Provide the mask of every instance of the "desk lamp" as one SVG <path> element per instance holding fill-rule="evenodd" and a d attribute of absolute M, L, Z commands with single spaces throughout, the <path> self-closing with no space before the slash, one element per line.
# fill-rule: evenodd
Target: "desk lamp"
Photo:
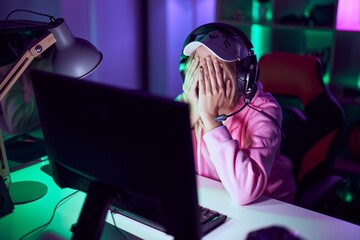
<path fill-rule="evenodd" d="M 89 42 L 83 39 L 79 38 L 73 36 L 63 18 L 56 19 L 50 16 L 50 22 L 47 29 L 49 32 L 44 36 L 30 44 L 12 67 L 0 81 L 0 102 L 6 94 L 34 59 L 43 53 L 52 46 L 55 45 L 55 47 L 52 58 L 52 65 L 54 72 L 64 75 L 79 78 L 85 77 L 98 67 L 102 59 L 102 54 Z M 27 181 L 11 182 L 10 173 L 6 153 L 0 129 L 0 174 L 3 178 L 5 183 L 9 189 L 10 195 L 14 204 L 19 204 L 33 201 L 39 199 L 47 193 L 47 186 L 43 183 L 32 181 Z"/>

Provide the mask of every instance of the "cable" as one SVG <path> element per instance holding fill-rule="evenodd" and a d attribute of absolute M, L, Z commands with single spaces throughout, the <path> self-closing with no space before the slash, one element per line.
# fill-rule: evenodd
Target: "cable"
<path fill-rule="evenodd" d="M 251 101 L 246 101 L 244 105 L 238 110 L 233 113 L 227 115 L 223 114 L 219 116 L 214 118 L 216 120 L 214 121 L 220 122 L 226 120 L 227 118 L 232 116 L 238 113 L 244 109 L 247 106 L 252 109 L 264 115 L 274 122 L 279 129 L 280 129 L 282 136 L 285 141 L 286 137 L 286 136 L 282 128 L 275 119 L 274 117 L 263 111 L 257 109 L 249 104 L 250 102 Z M 311 191 L 313 192 L 317 200 L 318 199 L 319 201 L 320 197 L 317 191 L 315 190 L 316 186 L 310 186 Z M 306 175 L 304 171 L 300 165 L 300 169 L 299 170 L 301 175 L 306 176 Z"/>
<path fill-rule="evenodd" d="M 12 11 L 6 16 L 6 17 L 4 21 L 3 29 L 6 43 L 7 45 L 15 55 L 17 59 L 19 56 L 18 54 L 12 45 L 10 43 L 8 39 L 7 33 L 6 29 L 8 20 L 12 14 L 16 13 L 17 12 L 26 12 L 42 16 L 49 17 L 51 22 L 55 22 L 55 18 L 53 16 L 46 14 L 33 11 L 25 9 L 16 9 Z"/>
<path fill-rule="evenodd" d="M 54 209 L 51 217 L 48 222 L 32 230 L 25 234 L 21 237 L 20 236 L 19 240 L 22 240 L 28 237 L 41 229 L 46 227 L 50 224 L 53 219 L 55 215 L 56 210 L 63 204 L 80 191 L 76 191 L 63 198 L 57 203 Z"/>
<path fill-rule="evenodd" d="M 267 113 L 263 111 L 259 110 L 254 107 L 250 105 L 250 100 L 248 99 L 246 99 L 244 104 L 241 108 L 236 111 L 232 113 L 227 115 L 225 114 L 220 115 L 214 118 L 214 119 L 216 122 L 220 122 L 224 121 L 228 118 L 238 113 L 244 109 L 247 106 L 252 109 L 264 115 L 274 122 L 276 125 L 280 130 L 283 138 L 286 139 L 285 133 L 283 132 L 282 128 L 278 123 L 275 118 L 270 115 Z"/>
<path fill-rule="evenodd" d="M 116 220 L 115 222 L 114 214 L 119 214 L 118 212 L 114 210 L 110 210 L 111 215 L 114 225 L 115 229 L 120 235 L 124 237 L 124 239 L 129 240 L 129 237 L 127 235 L 121 228 L 117 227 Z"/>
<path fill-rule="evenodd" d="M 241 108 L 236 111 L 232 113 L 227 115 L 225 114 L 220 115 L 214 118 L 215 121 L 217 122 L 221 122 L 226 120 L 227 118 L 232 116 L 238 113 L 244 109 L 245 107 L 249 105 L 250 101 L 248 100 L 246 100 L 244 104 Z"/>

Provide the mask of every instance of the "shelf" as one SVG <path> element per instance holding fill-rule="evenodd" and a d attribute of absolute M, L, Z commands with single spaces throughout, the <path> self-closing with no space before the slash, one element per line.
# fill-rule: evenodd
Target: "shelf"
<path fill-rule="evenodd" d="M 283 30 L 289 29 L 300 30 L 304 30 L 309 31 L 307 30 L 322 31 L 335 31 L 334 28 L 328 27 L 317 26 L 297 25 L 283 24 L 277 23 L 273 23 L 270 21 L 254 21 L 246 20 L 248 21 L 229 19 L 217 19 L 217 21 L 222 22 L 228 23 L 237 26 L 245 26 L 249 27 L 253 25 L 256 25 L 278 29 L 285 29 Z"/>
<path fill-rule="evenodd" d="M 237 26 L 247 26 L 249 27 L 255 24 L 258 25 L 270 27 L 274 26 L 273 25 L 270 21 L 255 21 L 243 20 L 225 19 L 217 19 L 217 21 L 222 22 L 223 22 Z"/>
<path fill-rule="evenodd" d="M 278 29 L 285 29 L 283 30 L 290 29 L 299 30 L 303 30 L 310 31 L 308 30 L 319 31 L 329 31 L 333 32 L 334 30 L 334 29 L 330 27 L 312 26 L 302 25 L 298 25 L 282 24 L 278 23 L 276 24 L 272 24 L 272 27 Z"/>
<path fill-rule="evenodd" d="M 292 52 L 302 54 L 309 54 L 318 56 L 322 60 L 324 67 L 324 80 L 325 84 L 330 85 L 334 88 L 339 88 L 339 92 L 346 94 L 343 89 L 351 89 L 360 90 L 360 69 L 358 65 L 358 59 L 360 55 L 360 30 L 339 29 L 336 28 L 341 25 L 342 18 L 355 24 L 353 19 L 360 19 L 353 14 L 359 12 L 354 10 L 360 7 L 358 0 L 353 1 L 347 0 L 300 0 L 296 1 L 284 0 L 270 0 L 268 4 L 269 8 L 266 18 L 267 21 L 258 21 L 258 15 L 257 10 L 260 4 L 255 0 L 217 0 L 217 20 L 231 24 L 236 26 L 247 34 L 253 43 L 255 51 L 259 59 L 265 53 L 278 51 L 283 52 Z M 347 6 L 351 3 L 353 7 Z M 281 23 L 286 21 L 290 23 Z M 346 1 L 346 9 L 344 6 Z M 337 9 L 338 6 L 342 8 Z"/>

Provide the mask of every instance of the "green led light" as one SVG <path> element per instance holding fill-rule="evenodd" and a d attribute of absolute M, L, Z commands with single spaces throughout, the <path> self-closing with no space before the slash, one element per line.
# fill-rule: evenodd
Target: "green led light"
<path fill-rule="evenodd" d="M 360 72 L 359 75 L 357 82 L 357 88 L 360 89 Z"/>
<path fill-rule="evenodd" d="M 323 81 L 325 85 L 329 85 L 330 81 L 330 76 L 329 72 L 326 72 L 323 77 Z"/>
<path fill-rule="evenodd" d="M 347 202 L 352 202 L 353 198 L 353 196 L 351 192 L 347 192 L 344 197 L 344 201 Z"/>
<path fill-rule="evenodd" d="M 308 18 L 310 17 L 310 12 L 312 9 L 313 8 L 309 5 L 304 11 L 304 16 Z"/>
<path fill-rule="evenodd" d="M 354 194 L 348 189 L 345 189 L 337 191 L 337 196 L 345 202 L 349 203 L 353 201 L 354 199 Z"/>
<path fill-rule="evenodd" d="M 252 8 L 252 20 L 255 21 L 259 21 L 259 13 L 260 3 L 257 1 L 253 1 Z M 267 3 L 265 3 L 265 5 L 267 8 L 266 14 L 265 16 L 265 20 L 268 22 L 272 20 L 272 10 L 271 3 L 269 2 Z"/>
<path fill-rule="evenodd" d="M 252 12 L 252 17 L 253 21 L 258 21 L 259 19 L 259 11 L 258 9 L 260 5 L 257 1 L 253 1 Z"/>
<path fill-rule="evenodd" d="M 254 50 L 256 54 L 258 59 L 264 54 L 270 52 L 271 50 L 271 32 L 269 28 L 269 27 L 264 26 L 256 24 L 251 25 L 251 41 L 254 47 Z"/>
<path fill-rule="evenodd" d="M 44 161 L 48 160 L 48 156 L 44 156 L 39 158 L 40 161 Z"/>
<path fill-rule="evenodd" d="M 186 63 L 185 65 L 185 63 L 181 63 L 179 66 L 180 73 L 181 72 L 185 70 Z"/>

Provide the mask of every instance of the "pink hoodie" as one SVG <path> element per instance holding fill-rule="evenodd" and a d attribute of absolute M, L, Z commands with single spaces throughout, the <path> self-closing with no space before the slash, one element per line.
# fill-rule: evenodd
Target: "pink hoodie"
<path fill-rule="evenodd" d="M 223 126 L 218 127 L 204 134 L 204 130 L 201 127 L 193 131 L 193 137 L 195 160 L 196 174 L 220 181 L 228 191 L 234 201 L 241 205 L 251 203 L 263 194 L 273 198 L 288 202 L 292 202 L 294 198 L 296 189 L 294 179 L 292 173 L 292 165 L 290 161 L 279 153 L 281 138 L 281 131 L 277 125 L 270 118 L 259 112 L 254 110 L 249 107 L 245 107 L 241 112 L 223 122 Z M 272 116 L 281 126 L 282 118 L 281 108 L 271 94 L 263 92 L 261 83 L 258 83 L 258 91 L 249 105 Z M 243 104 L 242 100 L 235 108 L 234 111 L 240 108 Z"/>

